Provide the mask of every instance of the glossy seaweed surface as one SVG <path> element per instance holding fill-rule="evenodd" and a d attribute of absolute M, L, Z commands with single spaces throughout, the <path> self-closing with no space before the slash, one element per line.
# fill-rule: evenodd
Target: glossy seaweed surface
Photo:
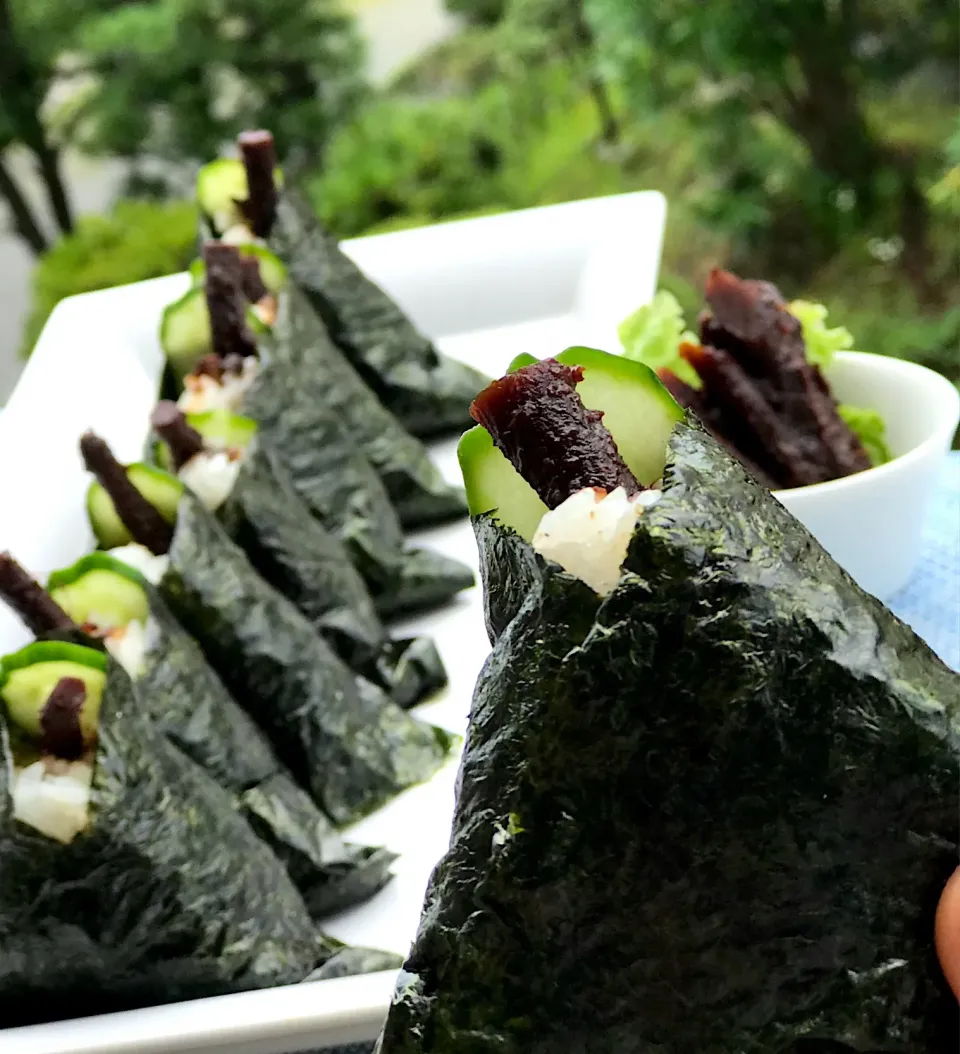
<path fill-rule="evenodd" d="M 410 717 L 375 686 L 348 669 L 293 604 L 262 579 L 239 548 L 189 491 L 181 500 L 169 564 L 159 589 L 178 619 L 195 638 L 236 699 L 268 734 L 278 754 L 299 782 L 337 823 L 349 823 L 374 810 L 401 790 L 429 778 L 441 765 L 452 744 L 449 735 Z"/>
<path fill-rule="evenodd" d="M 270 247 L 287 265 L 293 280 L 304 291 L 335 342 L 387 408 L 413 435 L 423 438 L 455 433 L 469 426 L 469 405 L 477 393 L 489 382 L 482 374 L 439 353 L 430 341 L 418 331 L 399 306 L 344 254 L 333 237 L 323 229 L 309 207 L 294 192 L 283 192 L 269 241 Z"/>
<path fill-rule="evenodd" d="M 352 669 L 383 687 L 401 705 L 412 705 L 446 683 L 446 672 L 431 638 L 391 642 L 361 575 L 353 566 L 341 541 L 315 518 L 303 502 L 279 456 L 268 445 L 255 441 L 247 450 L 236 481 L 227 500 L 217 513 L 232 538 L 242 547 L 261 576 L 289 599 Z"/>
<path fill-rule="evenodd" d="M 264 440 L 280 455 L 301 499 L 321 522 L 340 539 L 366 583 L 379 612 L 385 617 L 440 604 L 473 583 L 473 573 L 464 565 L 426 549 L 407 549 L 400 523 L 381 480 L 352 437 L 343 420 L 317 402 L 299 382 L 297 372 L 284 364 L 295 353 L 277 349 L 275 355 L 266 354 L 266 365 L 245 403 L 244 413 L 257 420 Z M 290 334 L 281 328 L 276 337 L 280 341 Z"/>
<path fill-rule="evenodd" d="M 663 498 L 642 514 L 618 589 L 603 600 L 554 565 L 545 565 L 500 637 L 478 683 L 460 778 L 451 847 L 431 879 L 419 930 L 381 1040 L 380 1054 L 451 1051 L 464 1054 L 838 1054 L 842 1051 L 945 1054 L 956 1050 L 956 1005 L 937 967 L 932 940 L 935 903 L 957 860 L 960 679 L 878 601 L 862 592 L 791 516 L 700 429 L 679 424 L 672 439 Z"/>
<path fill-rule="evenodd" d="M 101 708 L 100 735 L 93 791 L 93 827 L 65 847 L 13 823 L 10 817 L 7 764 L 0 766 L 4 782 L 0 874 L 0 1018 L 5 1026 L 92 1014 L 302 980 L 322 961 L 313 923 L 300 896 L 279 861 L 243 821 L 230 796 L 166 740 L 135 705 L 128 677 L 112 663 Z"/>
<path fill-rule="evenodd" d="M 404 527 L 414 528 L 464 517 L 468 513 L 462 488 L 448 485 L 431 462 L 422 442 L 409 433 L 382 403 L 332 341 L 320 319 L 301 290 L 292 285 L 282 296 L 283 302 L 273 328 L 276 354 L 284 364 L 295 372 L 301 385 L 309 391 L 313 400 L 340 418 L 381 479 Z"/>

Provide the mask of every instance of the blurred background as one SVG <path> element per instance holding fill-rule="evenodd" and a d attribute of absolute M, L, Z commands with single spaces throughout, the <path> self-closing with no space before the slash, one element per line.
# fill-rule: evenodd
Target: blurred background
<path fill-rule="evenodd" d="M 656 0 L 8 0 L 0 0 L 0 405 L 54 305 L 67 295 L 179 271 L 194 255 L 193 175 L 244 127 L 268 127 L 276 134 L 289 178 L 301 185 L 324 221 L 342 238 L 634 189 L 659 188 L 670 203 L 661 283 L 695 316 L 705 275 L 716 263 L 778 283 L 786 296 L 823 300 L 864 350 L 911 357 L 960 381 L 960 17 L 954 0 Z"/>

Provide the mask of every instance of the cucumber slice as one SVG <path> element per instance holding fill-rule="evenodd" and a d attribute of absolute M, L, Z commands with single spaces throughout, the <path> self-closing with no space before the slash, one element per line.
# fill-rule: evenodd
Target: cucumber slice
<path fill-rule="evenodd" d="M 162 314 L 160 330 L 161 347 L 178 383 L 182 387 L 184 378 L 193 371 L 202 358 L 212 351 L 212 334 L 204 290 L 202 284 L 188 291 L 183 297 L 166 307 Z M 253 305 L 248 304 L 246 308 L 247 325 L 255 337 L 271 333 L 271 327 L 261 320 L 254 310 Z"/>
<path fill-rule="evenodd" d="M 127 467 L 128 477 L 137 489 L 160 513 L 168 523 L 175 523 L 179 501 L 184 489 L 181 481 L 161 468 L 143 463 L 134 463 Z M 94 480 L 88 489 L 86 503 L 88 517 L 99 546 L 104 549 L 110 549 L 129 544 L 133 540 L 117 514 L 111 499 L 98 482 Z"/>
<path fill-rule="evenodd" d="M 650 368 L 641 363 L 598 350 L 584 347 L 572 347 L 557 356 L 557 360 L 567 366 L 583 366 L 585 375 L 576 389 L 587 408 L 604 411 L 603 422 L 614 438 L 623 459 L 641 484 L 650 486 L 661 478 L 665 465 L 667 443 L 674 426 L 683 419 L 683 411 Z"/>
<path fill-rule="evenodd" d="M 216 450 L 234 449 L 245 450 L 257 432 L 257 424 L 254 420 L 234 414 L 223 408 L 186 415 L 186 422 L 200 433 L 206 447 Z M 169 449 L 165 442 L 159 440 L 154 446 L 154 460 L 159 467 L 170 473 L 176 473 Z"/>
<path fill-rule="evenodd" d="M 133 621 L 146 621 L 149 615 L 149 601 L 145 581 L 139 573 L 121 561 L 105 553 L 92 553 L 70 567 L 53 573 L 49 578 L 47 588 L 53 599 L 78 625 L 92 624 L 102 631 L 124 626 Z"/>
<path fill-rule="evenodd" d="M 0 694 L 11 722 L 29 736 L 38 737 L 42 734 L 41 715 L 50 694 L 62 678 L 77 678 L 84 682 L 87 692 L 79 717 L 80 727 L 85 743 L 95 742 L 100 705 L 106 681 L 106 657 L 97 651 L 80 646 L 50 642 L 29 645 L 21 651 L 5 657 L 0 665 Z"/>
<path fill-rule="evenodd" d="M 245 449 L 257 433 L 257 423 L 252 419 L 232 413 L 228 410 L 223 408 L 187 415 L 187 422 L 200 433 L 206 443 L 218 449 L 233 448 Z"/>
<path fill-rule="evenodd" d="M 286 286 L 288 275 L 287 268 L 279 258 L 266 247 L 253 243 L 248 243 L 237 246 L 241 255 L 255 257 L 259 260 L 260 268 L 260 276 L 268 291 L 275 294 L 280 292 Z M 202 286 L 204 281 L 205 269 L 203 260 L 198 258 L 190 266 L 189 270 L 194 286 Z"/>
<path fill-rule="evenodd" d="M 247 200 L 248 194 L 246 173 L 243 163 L 238 159 L 218 159 L 202 167 L 198 174 L 196 184 L 196 198 L 200 210 L 211 222 L 216 232 L 220 234 L 235 224 L 245 222 L 245 218 L 237 203 Z M 279 187 L 283 185 L 282 171 L 278 168 L 274 173 L 275 184 Z"/>
<path fill-rule="evenodd" d="M 458 457 L 464 481 L 470 515 L 494 512 L 501 523 L 511 527 L 527 541 L 531 540 L 547 508 L 530 485 L 518 474 L 510 462 L 494 445 L 492 438 L 484 427 L 477 425 L 462 435 L 458 445 Z"/>
<path fill-rule="evenodd" d="M 203 286 L 191 288 L 183 297 L 164 308 L 160 328 L 160 341 L 162 350 L 178 382 L 182 384 L 184 378 L 212 348 L 212 335 Z"/>
<path fill-rule="evenodd" d="M 677 422 L 683 419 L 683 412 L 651 370 L 642 364 L 595 349 L 573 346 L 556 357 L 562 364 L 584 367 L 584 377 L 577 389 L 586 407 L 604 411 L 604 423 L 611 433 L 624 460 L 641 484 L 649 486 L 662 476 L 669 436 Z M 546 509 L 534 491 L 495 447 L 487 431 L 478 425 L 461 438 L 458 453 L 471 515 L 495 511 L 498 519 L 530 541 Z M 512 362 L 508 373 L 538 361 L 528 355 L 520 355 Z"/>
<path fill-rule="evenodd" d="M 514 358 L 507 369 L 507 374 L 511 374 L 522 368 L 534 364 L 539 361 L 536 357 L 528 353 L 521 353 Z"/>

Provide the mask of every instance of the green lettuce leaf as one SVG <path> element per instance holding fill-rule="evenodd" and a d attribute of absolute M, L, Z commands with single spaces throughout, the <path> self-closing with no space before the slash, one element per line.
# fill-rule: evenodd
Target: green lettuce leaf
<path fill-rule="evenodd" d="M 841 417 L 852 431 L 856 434 L 864 448 L 873 466 L 881 465 L 891 460 L 892 456 L 885 437 L 885 424 L 881 416 L 877 411 L 844 404 L 839 404 L 838 411 Z"/>
<path fill-rule="evenodd" d="M 696 335 L 686 330 L 681 305 L 671 293 L 661 290 L 654 297 L 650 303 L 642 306 L 620 324 L 618 332 L 626 358 L 643 363 L 655 371 L 666 368 L 692 387 L 700 389 L 701 383 L 692 367 L 679 356 L 679 348 L 682 342 L 700 343 Z"/>
<path fill-rule="evenodd" d="M 853 335 L 844 327 L 828 328 L 826 324 L 827 309 L 823 304 L 801 300 L 796 300 L 789 304 L 789 312 L 800 321 L 808 360 L 812 364 L 824 369 L 828 367 L 837 351 L 851 349 L 854 344 Z"/>

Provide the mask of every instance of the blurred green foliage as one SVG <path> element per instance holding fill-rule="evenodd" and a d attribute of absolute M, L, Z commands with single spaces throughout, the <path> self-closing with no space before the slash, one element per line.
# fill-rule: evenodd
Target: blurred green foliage
<path fill-rule="evenodd" d="M 29 354 L 49 315 L 58 302 L 68 296 L 171 274 L 184 270 L 196 254 L 197 214 L 191 202 L 160 203 L 131 200 L 119 202 L 108 216 L 82 216 L 71 235 L 65 236 L 38 263 L 33 272 L 33 303 L 23 336 L 22 353 Z"/>
<path fill-rule="evenodd" d="M 914 358 L 956 377 L 960 368 L 960 238 L 960 134 L 956 104 L 958 29 L 951 0 L 861 0 L 774 0 L 759 24 L 753 8 L 728 1 L 666 0 L 658 5 L 602 0 L 572 6 L 564 0 L 503 0 L 502 4 L 447 0 L 471 25 L 431 51 L 399 76 L 392 96 L 334 139 L 327 169 L 314 175 L 309 186 L 318 211 L 345 236 L 452 218 L 480 204 L 513 208 L 650 187 L 662 188 L 670 202 L 662 281 L 692 317 L 702 304 L 701 289 L 710 267 L 720 264 L 779 283 L 787 295 L 821 299 L 849 326 L 863 349 Z M 497 164 L 469 167 L 475 141 L 492 141 Z M 577 7 L 587 11 L 586 33 Z"/>
<path fill-rule="evenodd" d="M 665 192 L 670 206 L 661 282 L 694 318 L 709 268 L 720 265 L 777 282 L 789 298 L 804 296 L 825 302 L 865 350 L 911 357 L 957 377 L 960 346 L 960 131 L 956 101 L 960 23 L 951 0 L 770 0 L 760 19 L 753 7 L 729 0 L 661 0 L 657 5 L 611 0 L 446 0 L 465 27 L 404 70 L 388 90 L 361 102 L 355 37 L 332 0 L 302 6 L 291 0 L 159 0 L 109 5 L 100 19 L 79 18 L 87 54 L 120 79 L 96 81 L 97 103 L 80 124 L 93 143 L 122 153 L 144 145 L 162 156 L 202 160 L 245 123 L 274 127 L 318 213 L 343 238 L 578 198 L 655 187 Z M 344 50 L 324 67 L 324 48 Z M 172 27 L 169 14 L 181 10 L 184 25 Z M 173 33 L 185 54 L 171 55 Z"/>
<path fill-rule="evenodd" d="M 154 162 L 195 164 L 214 155 L 243 128 L 270 125 L 283 156 L 318 163 L 334 128 L 353 113 L 365 94 L 362 45 L 354 20 L 336 0 L 9 0 L 0 0 L 0 198 L 9 207 L 15 231 L 37 255 L 49 246 L 42 215 L 4 160 L 3 151 L 13 144 L 30 152 L 59 231 L 68 234 L 74 225 L 69 190 L 62 177 L 61 152 L 70 147 L 125 159 L 135 168 L 146 156 Z"/>

